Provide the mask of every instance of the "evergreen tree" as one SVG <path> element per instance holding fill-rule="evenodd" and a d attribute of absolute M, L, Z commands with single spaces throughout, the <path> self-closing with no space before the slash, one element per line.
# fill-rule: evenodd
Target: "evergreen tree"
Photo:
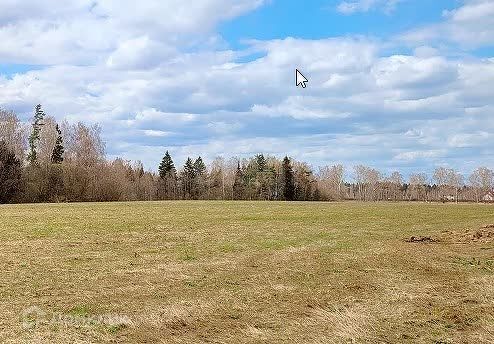
<path fill-rule="evenodd" d="M 10 203 L 19 191 L 21 183 L 21 163 L 16 157 L 14 153 L 9 149 L 4 141 L 0 141 L 0 203 Z"/>
<path fill-rule="evenodd" d="M 195 184 L 195 180 L 196 176 L 195 171 L 194 164 L 191 158 L 187 158 L 187 159 L 185 164 L 183 170 L 181 177 L 183 191 L 184 197 L 185 199 L 189 199 L 194 197 L 193 192 L 194 194 Z"/>
<path fill-rule="evenodd" d="M 294 174 L 293 169 L 291 165 L 290 159 L 286 156 L 283 161 L 282 169 L 283 171 L 283 192 L 284 200 L 289 201 L 293 201 L 295 196 L 295 189 Z"/>
<path fill-rule="evenodd" d="M 64 150 L 62 134 L 58 124 L 56 126 L 56 130 L 58 135 L 56 141 L 55 146 L 53 150 L 51 160 L 53 164 L 60 164 L 63 162 L 64 158 L 63 159 Z"/>
<path fill-rule="evenodd" d="M 29 163 L 33 165 L 37 163 L 37 145 L 39 141 L 41 129 L 45 115 L 40 104 L 35 107 L 34 119 L 32 124 L 33 128 L 30 136 L 29 137 L 29 146 L 30 150 L 27 158 Z"/>
<path fill-rule="evenodd" d="M 184 166 L 184 175 L 189 179 L 191 180 L 195 178 L 195 172 L 194 163 L 193 163 L 191 158 L 187 158 L 186 162 Z"/>
<path fill-rule="evenodd" d="M 192 193 L 192 199 L 202 199 L 207 198 L 207 180 L 208 178 L 207 173 L 207 169 L 205 164 L 201 157 L 199 156 L 194 163 L 194 170 L 195 176 L 193 184 Z"/>
<path fill-rule="evenodd" d="M 175 199 L 177 196 L 177 172 L 170 154 L 167 150 L 159 167 L 159 175 L 160 177 L 158 189 L 159 199 Z"/>
<path fill-rule="evenodd" d="M 206 174 L 206 166 L 201 157 L 199 156 L 194 163 L 194 167 L 195 175 L 196 177 L 203 176 Z"/>
<path fill-rule="evenodd" d="M 256 161 L 258 169 L 258 172 L 263 172 L 266 170 L 267 164 L 266 160 L 263 154 L 259 154 L 255 156 Z"/>
<path fill-rule="evenodd" d="M 272 198 L 272 192 L 271 188 L 274 178 L 273 168 L 270 168 L 266 159 L 263 154 L 259 154 L 255 156 L 255 162 L 257 169 L 255 176 L 256 184 L 255 182 L 256 192 L 257 198 L 263 200 L 268 200 Z"/>
<path fill-rule="evenodd" d="M 159 167 L 159 174 L 161 179 L 165 180 L 168 178 L 172 178 L 176 179 L 176 169 L 172 160 L 171 156 L 167 150 L 166 152 Z"/>
<path fill-rule="evenodd" d="M 236 169 L 233 190 L 233 199 L 238 200 L 240 200 L 244 198 L 244 178 L 242 170 L 240 164 L 240 162 L 238 162 L 237 171 Z"/>

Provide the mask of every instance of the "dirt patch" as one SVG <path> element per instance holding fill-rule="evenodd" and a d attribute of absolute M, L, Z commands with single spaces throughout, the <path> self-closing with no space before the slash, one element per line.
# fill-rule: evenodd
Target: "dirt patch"
<path fill-rule="evenodd" d="M 490 224 L 485 226 L 484 226 L 479 229 L 472 229 L 461 231 L 448 231 L 443 234 L 445 241 L 466 243 L 481 242 L 494 242 L 494 225 Z"/>
<path fill-rule="evenodd" d="M 477 230 L 473 235 L 473 240 L 493 240 L 494 238 L 494 227 L 490 227 L 487 229 Z"/>
<path fill-rule="evenodd" d="M 413 236 L 410 238 L 405 240 L 406 242 L 411 243 L 433 243 L 438 241 L 430 237 L 425 237 L 421 236 L 417 237 Z"/>

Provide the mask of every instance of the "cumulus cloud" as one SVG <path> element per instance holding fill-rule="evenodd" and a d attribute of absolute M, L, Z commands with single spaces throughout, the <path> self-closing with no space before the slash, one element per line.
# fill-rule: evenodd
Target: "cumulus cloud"
<path fill-rule="evenodd" d="M 24 0 L 19 6 L 18 1 L 7 0 L 0 2 L 0 62 L 11 62 L 31 64 L 95 64 L 106 58 L 123 60 L 130 59 L 130 63 L 149 61 L 150 50 L 170 51 L 177 47 L 185 47 L 207 39 L 219 22 L 233 18 L 262 5 L 265 0 L 198 0 L 191 2 L 185 2 L 181 0 L 145 0 L 138 3 L 130 0 L 79 0 L 63 3 L 53 0 L 44 1 Z M 144 60 L 133 61 L 140 58 L 133 49 L 144 49 Z"/>
<path fill-rule="evenodd" d="M 417 45 L 411 53 L 390 54 L 389 43 L 363 37 L 347 37 L 313 40 L 291 38 L 248 42 L 245 50 L 232 50 L 224 46 L 214 29 L 216 24 L 262 5 L 260 0 L 201 0 L 192 4 L 177 0 L 157 1 L 145 0 L 137 11 L 129 11 L 130 1 L 79 1 L 61 6 L 59 13 L 33 2 L 33 6 L 40 6 L 40 16 L 24 16 L 10 1 L 0 3 L 0 38 L 6 41 L 0 47 L 0 62 L 41 63 L 49 66 L 10 77 L 0 76 L 0 105 L 17 111 L 27 120 L 34 104 L 43 103 L 46 111 L 60 119 L 102 123 L 109 155 L 143 160 L 147 167 L 155 168 L 164 150 L 169 149 L 179 164 L 189 155 L 201 155 L 210 160 L 216 155 L 245 155 L 262 152 L 276 155 L 289 154 L 317 165 L 341 161 L 347 164 L 367 163 L 387 169 L 412 169 L 429 161 L 436 163 L 454 162 L 458 168 L 470 168 L 468 157 L 475 153 L 478 163 L 492 163 L 493 136 L 485 133 L 494 132 L 492 81 L 494 77 L 494 59 L 450 56 L 431 46 Z M 309 87 L 304 90 L 294 87 L 294 68 L 300 68 L 309 79 Z M 446 13 L 447 20 L 471 18 L 469 14 Z M 248 54 L 257 56 L 246 62 L 241 58 Z M 200 38 L 209 43 L 197 45 Z"/>
<path fill-rule="evenodd" d="M 409 42 L 429 42 L 447 41 L 458 44 L 467 49 L 476 48 L 485 45 L 494 45 L 494 1 L 490 0 L 464 0 L 464 4 L 459 8 L 449 11 L 443 11 L 443 23 L 434 24 L 412 30 L 402 35 L 402 39 Z"/>

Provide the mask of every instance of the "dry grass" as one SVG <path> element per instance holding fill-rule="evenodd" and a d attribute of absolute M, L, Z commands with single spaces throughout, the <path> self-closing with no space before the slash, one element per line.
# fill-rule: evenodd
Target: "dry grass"
<path fill-rule="evenodd" d="M 277 203 L 223 202 L 158 202 L 152 203 L 78 204 L 0 206 L 0 343 L 19 343 L 314 343 L 494 343 L 494 247 L 487 224 L 494 224 L 494 207 L 483 205 Z M 434 238 L 432 242 L 405 242 L 412 236 Z"/>

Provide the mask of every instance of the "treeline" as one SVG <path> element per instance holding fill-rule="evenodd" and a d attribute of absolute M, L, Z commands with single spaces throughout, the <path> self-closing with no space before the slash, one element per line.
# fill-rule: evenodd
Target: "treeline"
<path fill-rule="evenodd" d="M 105 157 L 105 145 L 101 138 L 101 128 L 97 125 L 58 123 L 44 112 L 39 104 L 35 109 L 31 125 L 28 129 L 13 112 L 0 109 L 0 203 L 101 201 L 164 200 L 187 199 L 236 200 L 336 201 L 344 200 L 379 201 L 487 201 L 494 185 L 494 172 L 486 167 L 477 168 L 467 179 L 453 169 L 437 168 L 432 176 L 421 173 L 412 174 L 407 182 L 398 171 L 387 176 L 370 167 L 360 165 L 347 172 L 342 165 L 328 166 L 315 171 L 307 164 L 287 157 L 283 159 L 259 154 L 250 158 L 236 159 L 215 158 L 208 167 L 201 157 L 188 158 L 183 167 L 177 168 L 169 152 L 165 152 L 156 173 L 145 170 L 141 162 L 132 162 L 121 159 L 110 161 Z M 345 181 L 346 172 L 352 175 L 352 182 Z"/>

